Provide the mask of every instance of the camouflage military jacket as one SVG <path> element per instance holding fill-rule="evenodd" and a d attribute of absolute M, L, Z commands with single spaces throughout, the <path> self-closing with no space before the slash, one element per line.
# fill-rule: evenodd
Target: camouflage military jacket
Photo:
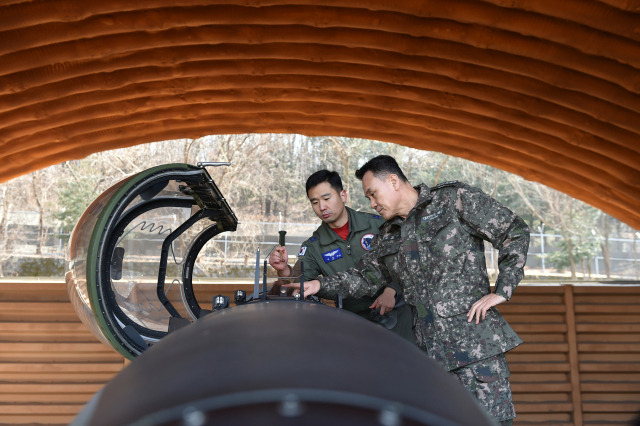
<path fill-rule="evenodd" d="M 525 222 L 511 211 L 478 189 L 458 182 L 447 182 L 432 188 L 422 185 L 415 188 L 419 193 L 417 204 L 404 220 L 398 216 L 386 222 L 372 242 L 372 248 L 362 259 L 357 268 L 328 277 L 321 278 L 321 290 L 327 293 L 342 293 L 357 296 L 371 294 L 389 282 L 398 282 L 403 291 L 406 302 L 413 306 L 416 337 L 420 346 L 434 359 L 450 370 L 509 350 L 523 342 L 494 307 L 489 310 L 485 319 L 478 324 L 467 322 L 467 314 L 472 304 L 491 291 L 486 269 L 483 240 L 489 241 L 499 252 L 499 272 L 494 291 L 509 300 L 522 277 L 529 243 L 529 231 Z"/>
<path fill-rule="evenodd" d="M 304 261 L 304 275 L 306 280 L 314 279 L 320 276 L 327 276 L 355 267 L 364 254 L 370 250 L 371 241 L 384 221 L 379 215 L 356 211 L 347 207 L 349 219 L 349 233 L 346 241 L 337 235 L 324 221 L 307 241 L 303 242 L 296 264 L 293 268 L 293 276 L 299 276 L 301 271 L 300 264 Z M 376 300 L 376 294 L 351 297 L 344 295 L 343 308 L 370 320 L 370 305 Z M 397 324 L 390 330 L 410 341 L 415 343 L 415 338 L 412 328 L 412 314 L 409 306 L 405 305 L 397 309 Z M 333 298 L 336 294 L 328 295 L 321 291 L 317 295 L 321 297 Z M 397 293 L 401 294 L 398 288 L 395 288 Z"/>

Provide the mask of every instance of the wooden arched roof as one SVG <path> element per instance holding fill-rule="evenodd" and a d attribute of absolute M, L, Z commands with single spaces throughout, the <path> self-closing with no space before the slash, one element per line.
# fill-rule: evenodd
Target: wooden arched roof
<path fill-rule="evenodd" d="M 446 1 L 336 0 L 102 0 L 5 0 L 0 7 L 0 182 L 49 165 L 100 151 L 155 141 L 227 133 L 272 132 L 348 136 L 388 141 L 485 163 L 545 184 L 591 204 L 639 229 L 640 225 L 640 0 L 592 0 L 530 1 L 520 0 Z"/>

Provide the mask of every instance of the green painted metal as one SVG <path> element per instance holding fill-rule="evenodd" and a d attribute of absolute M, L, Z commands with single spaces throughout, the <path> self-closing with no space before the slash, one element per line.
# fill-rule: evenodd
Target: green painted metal
<path fill-rule="evenodd" d="M 87 251 L 86 275 L 87 285 L 87 291 L 94 316 L 101 331 L 115 349 L 128 359 L 133 360 L 137 355 L 132 353 L 113 333 L 108 324 L 107 314 L 102 306 L 98 289 L 99 269 L 99 252 L 104 240 L 105 228 L 115 212 L 120 206 L 121 202 L 135 186 L 141 182 L 148 179 L 154 175 L 172 171 L 191 171 L 200 169 L 190 165 L 181 163 L 172 163 L 151 168 L 120 182 L 112 187 L 115 191 L 100 214 L 95 224 Z"/>

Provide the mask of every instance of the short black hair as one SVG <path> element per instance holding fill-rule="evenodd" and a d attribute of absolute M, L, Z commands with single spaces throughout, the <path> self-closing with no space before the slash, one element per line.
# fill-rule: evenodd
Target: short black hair
<path fill-rule="evenodd" d="M 342 181 L 338 173 L 334 171 L 324 169 L 316 172 L 309 176 L 306 182 L 306 190 L 307 194 L 310 189 L 324 182 L 328 182 L 332 188 L 336 190 L 339 193 L 343 191 L 343 186 Z"/>
<path fill-rule="evenodd" d="M 395 174 L 404 182 L 408 182 L 408 180 L 393 157 L 386 155 L 380 155 L 373 158 L 368 161 L 355 172 L 355 176 L 361 181 L 366 171 L 371 171 L 376 178 L 383 179 L 390 174 Z"/>

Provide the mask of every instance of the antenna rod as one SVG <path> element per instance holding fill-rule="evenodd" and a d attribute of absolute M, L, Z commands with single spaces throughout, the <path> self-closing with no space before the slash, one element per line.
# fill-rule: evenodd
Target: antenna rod
<path fill-rule="evenodd" d="M 304 292 L 304 261 L 301 261 L 300 264 L 301 269 L 300 286 L 300 292 L 301 300 L 304 300 L 305 297 Z"/>
<path fill-rule="evenodd" d="M 264 260 L 263 278 L 263 282 L 262 291 L 263 291 L 262 298 L 263 301 L 266 301 L 267 289 L 267 260 Z"/>
<path fill-rule="evenodd" d="M 258 247 L 256 255 L 255 277 L 254 290 L 253 299 L 257 299 L 259 294 L 259 286 L 260 264 L 260 250 Z"/>

